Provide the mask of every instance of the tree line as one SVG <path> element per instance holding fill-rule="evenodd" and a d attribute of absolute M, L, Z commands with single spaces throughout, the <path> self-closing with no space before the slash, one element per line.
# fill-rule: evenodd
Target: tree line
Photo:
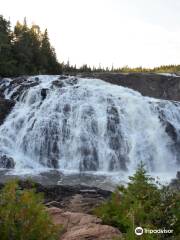
<path fill-rule="evenodd" d="M 89 66 L 86 64 L 83 65 L 78 68 L 77 69 L 76 65 L 70 65 L 69 60 L 66 64 L 62 63 L 62 66 L 63 72 L 68 73 L 74 74 L 79 73 L 99 73 L 103 72 L 116 73 L 180 73 L 180 65 L 164 65 L 157 67 L 152 68 L 148 68 L 138 67 L 132 68 L 128 66 L 117 68 L 113 66 L 109 67 L 102 67 L 100 64 L 98 67 L 94 66 L 93 67 Z"/>
<path fill-rule="evenodd" d="M 30 28 L 27 23 L 25 18 L 23 23 L 17 22 L 13 30 L 11 30 L 11 26 L 10 21 L 7 21 L 4 17 L 0 15 L 0 76 L 15 76 L 22 75 L 45 74 L 60 74 L 62 71 L 62 65 L 58 62 L 54 48 L 52 47 L 50 43 L 47 29 L 42 33 L 39 26 L 34 24 Z"/>

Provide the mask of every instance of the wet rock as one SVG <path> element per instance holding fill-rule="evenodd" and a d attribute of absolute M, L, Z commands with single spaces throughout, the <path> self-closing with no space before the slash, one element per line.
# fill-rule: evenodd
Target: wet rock
<path fill-rule="evenodd" d="M 176 175 L 176 178 L 172 180 L 171 179 L 170 187 L 178 191 L 180 191 L 180 171 L 178 171 Z"/>
<path fill-rule="evenodd" d="M 15 104 L 15 102 L 11 100 L 0 98 L 0 126 L 4 121 L 5 119 L 11 111 Z"/>
<path fill-rule="evenodd" d="M 66 83 L 69 85 L 76 85 L 78 83 L 78 79 L 76 78 L 70 78 L 66 80 Z"/>
<path fill-rule="evenodd" d="M 40 83 L 36 82 L 28 82 L 25 84 L 13 86 L 13 88 L 17 88 L 16 89 L 12 95 L 11 98 L 12 100 L 16 100 L 19 101 L 19 99 L 22 94 L 23 93 L 30 88 L 38 85 Z"/>
<path fill-rule="evenodd" d="M 8 157 L 5 155 L 1 156 L 0 157 L 0 168 L 4 168 L 11 169 L 15 167 L 15 163 L 13 158 L 9 157 Z"/>
<path fill-rule="evenodd" d="M 24 83 L 26 80 L 27 82 L 28 77 L 24 76 L 20 77 L 18 77 L 14 78 L 10 83 L 10 87 L 12 85 L 18 85 Z"/>
<path fill-rule="evenodd" d="M 104 225 L 101 224 L 101 219 L 98 218 L 92 215 L 81 213 L 76 212 L 62 211 L 64 210 L 57 208 L 53 207 L 46 210 L 48 211 L 48 212 L 51 216 L 54 223 L 58 225 L 62 224 L 65 232 L 62 237 L 62 240 L 84 240 L 89 239 L 106 240 L 110 240 L 113 238 L 122 236 L 118 229 L 115 228 L 110 226 Z"/>
<path fill-rule="evenodd" d="M 119 124 L 120 126 L 120 116 L 117 109 L 111 99 L 109 99 L 108 102 L 109 104 L 107 108 L 107 136 L 109 144 L 110 149 L 114 150 L 113 151 L 111 158 L 111 160 L 109 166 L 109 171 L 119 170 L 120 169 L 127 170 L 127 168 L 126 164 L 128 161 L 128 153 L 126 143 L 123 138 L 121 130 Z"/>
<path fill-rule="evenodd" d="M 19 184 L 21 189 L 28 189 L 35 188 L 36 192 L 43 193 L 44 198 L 44 202 L 47 207 L 57 207 L 62 209 L 65 211 L 84 213 L 88 214 L 92 214 L 93 211 L 95 207 L 99 206 L 101 204 L 105 201 L 109 199 L 112 193 L 111 191 L 104 190 L 99 188 L 86 186 L 84 185 L 77 185 L 73 186 L 67 185 L 48 185 L 46 177 L 42 179 L 40 176 L 42 183 L 47 185 L 43 185 L 33 181 L 23 180 L 19 180 Z M 17 179 L 17 176 L 12 176 L 11 174 L 11 178 L 4 176 L 0 178 L 4 179 L 0 181 L 0 190 L 4 185 L 5 184 L 1 184 L 2 182 L 4 183 L 9 180 L 14 178 Z M 60 176 L 56 179 L 60 180 Z"/>
<path fill-rule="evenodd" d="M 67 119 L 63 119 L 62 130 L 62 139 L 63 143 L 67 142 L 70 138 L 70 127 L 68 123 Z"/>
<path fill-rule="evenodd" d="M 0 91 L 0 98 L 5 98 L 5 96 L 3 92 L 4 91 Z"/>
<path fill-rule="evenodd" d="M 96 206 L 106 200 L 110 197 L 112 192 L 107 190 L 99 189 L 101 188 L 92 187 L 81 185 L 69 186 L 71 185 L 49 185 L 43 186 L 42 184 L 33 182 L 20 180 L 19 182 L 20 186 L 22 189 L 26 189 L 35 188 L 37 192 L 40 192 L 44 194 L 45 202 L 46 203 L 48 203 L 54 201 L 59 203 L 67 211 L 76 211 L 76 206 L 78 205 L 74 205 L 74 198 L 76 198 L 76 203 L 78 203 L 79 207 L 78 211 L 86 212 L 90 212 Z M 80 197 L 79 201 L 77 201 L 76 195 L 80 196 Z M 55 205 L 51 204 L 49 205 L 53 206 Z M 60 176 L 57 178 L 60 179 Z"/>
<path fill-rule="evenodd" d="M 59 165 L 58 163 L 58 159 L 56 158 L 52 158 L 50 162 L 49 163 L 50 167 L 53 167 L 54 169 L 58 169 Z"/>
<path fill-rule="evenodd" d="M 6 94 L 8 94 L 12 93 L 11 96 L 8 96 L 13 100 L 19 100 L 20 97 L 24 92 L 25 91 L 32 87 L 36 86 L 40 83 L 37 81 L 31 80 L 26 76 L 24 77 L 19 77 L 11 79 L 5 78 L 0 82 L 0 92 L 2 92 L 4 94 L 6 90 Z"/>
<path fill-rule="evenodd" d="M 42 90 L 41 88 L 41 92 L 42 100 L 44 100 L 46 98 L 48 90 L 47 88 L 43 88 Z"/>
<path fill-rule="evenodd" d="M 162 116 L 160 116 L 160 119 L 165 128 L 165 130 L 168 135 L 171 139 L 172 141 L 171 146 L 171 150 L 174 154 L 176 156 L 176 160 L 179 165 L 180 163 L 180 140 L 178 134 L 179 136 L 179 133 L 173 125 L 173 124 L 165 120 L 165 116 L 163 119 Z"/>
<path fill-rule="evenodd" d="M 178 171 L 176 177 L 176 178 L 180 180 L 180 171 Z"/>
<path fill-rule="evenodd" d="M 56 87 L 61 88 L 65 86 L 63 81 L 57 80 L 56 80 L 52 82 L 52 85 Z"/>
<path fill-rule="evenodd" d="M 80 137 L 81 141 L 81 145 L 80 150 L 82 160 L 80 164 L 80 171 L 97 171 L 99 167 L 99 162 L 97 148 L 97 141 L 96 137 L 98 134 L 98 124 L 96 120 L 95 112 L 92 106 L 87 106 L 83 109 L 81 117 L 82 118 L 82 122 L 88 122 L 90 123 L 84 127 L 88 129 L 82 133 Z M 90 134 L 92 134 L 95 136 L 94 139 L 91 139 Z M 86 133 L 90 132 L 89 133 L 89 134 Z"/>
<path fill-rule="evenodd" d="M 61 88 L 65 87 L 69 85 L 73 86 L 71 85 L 76 85 L 78 81 L 78 79 L 76 78 L 69 78 L 64 76 L 60 76 L 59 79 L 53 81 L 52 84 L 54 86 L 60 88 Z"/>
<path fill-rule="evenodd" d="M 81 147 L 81 154 L 83 159 L 81 163 L 80 164 L 80 171 L 97 171 L 99 167 L 99 162 L 98 158 L 97 149 L 93 146 L 91 146 L 91 147 L 87 145 L 86 147 L 84 143 L 84 146 Z"/>
<path fill-rule="evenodd" d="M 60 80 L 64 80 L 68 78 L 68 76 L 61 75 L 61 77 L 60 75 L 58 79 Z"/>
<path fill-rule="evenodd" d="M 63 108 L 63 112 L 65 115 L 70 112 L 71 108 L 71 105 L 69 104 L 65 104 Z"/>
<path fill-rule="evenodd" d="M 165 123 L 166 127 L 165 125 L 165 130 L 169 136 L 170 136 L 173 141 L 177 141 L 178 136 L 177 135 L 175 127 L 169 122 L 167 122 Z"/>

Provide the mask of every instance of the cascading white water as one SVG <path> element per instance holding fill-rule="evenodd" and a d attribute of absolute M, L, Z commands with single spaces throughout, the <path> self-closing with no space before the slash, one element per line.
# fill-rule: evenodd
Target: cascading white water
<path fill-rule="evenodd" d="M 26 84 L 31 83 L 38 83 L 31 87 L 24 88 L 19 94 L 17 103 L 3 125 L 0 126 L 0 152 L 12 157 L 16 161 L 16 170 L 27 169 L 39 169 L 43 167 L 41 166 L 69 171 L 93 171 L 105 173 L 119 171 L 125 171 L 132 172 L 140 161 L 144 162 L 149 170 L 153 172 L 165 172 L 177 170 L 178 162 L 180 135 L 180 104 L 168 101 L 160 100 L 144 97 L 139 93 L 124 87 L 113 85 L 97 79 L 86 79 L 70 77 L 66 78 L 55 76 L 39 76 L 29 78 Z M 7 87 L 5 91 L 6 98 L 11 98 L 20 86 L 15 88 Z M 173 127 L 176 137 L 176 142 L 169 134 L 168 136 L 166 121 Z M 10 84 L 11 80 L 7 80 L 6 85 Z"/>

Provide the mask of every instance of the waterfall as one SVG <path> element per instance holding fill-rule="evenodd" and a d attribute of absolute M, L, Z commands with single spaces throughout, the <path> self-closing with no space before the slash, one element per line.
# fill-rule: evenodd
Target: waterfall
<path fill-rule="evenodd" d="M 55 168 L 64 171 L 79 171 L 84 172 L 88 171 L 110 173 L 122 171 L 130 172 L 134 170 L 139 162 L 143 161 L 150 172 L 157 172 L 176 171 L 180 164 L 180 103 L 144 97 L 139 93 L 128 88 L 123 87 L 110 84 L 98 79 L 91 79 L 60 76 L 37 76 L 22 80 L 5 79 L 0 83 L 1 89 L 3 86 L 6 98 L 15 99 L 16 105 L 0 127 L 0 152 L 13 158 L 16 164 L 15 169 L 26 169 L 51 168 Z"/>

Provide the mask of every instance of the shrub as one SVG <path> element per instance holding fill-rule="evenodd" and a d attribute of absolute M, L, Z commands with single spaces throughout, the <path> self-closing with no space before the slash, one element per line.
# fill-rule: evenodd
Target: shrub
<path fill-rule="evenodd" d="M 42 195 L 35 193 L 35 189 L 25 190 L 21 190 L 18 185 L 17 181 L 12 181 L 7 183 L 0 193 L 0 239 L 3 240 L 54 240 L 58 238 L 60 232 L 60 228 L 54 225 L 53 224 L 51 219 L 44 207 Z"/>
<path fill-rule="evenodd" d="M 139 238 L 135 236 L 134 229 L 140 225 L 142 228 L 153 229 L 173 229 L 173 237 L 171 234 L 165 235 L 167 234 L 144 234 L 140 239 L 165 239 L 166 235 L 170 239 L 179 239 L 180 229 L 180 193 L 172 191 L 169 187 L 161 186 L 156 184 L 153 178 L 148 175 L 145 169 L 144 164 L 141 163 L 138 167 L 137 171 L 133 176 L 129 177 L 130 181 L 127 186 L 119 186 L 115 192 L 112 195 L 111 199 L 95 209 L 95 214 L 102 219 L 105 224 L 109 224 L 116 227 L 120 229 L 123 234 L 125 238 L 129 240 Z"/>

